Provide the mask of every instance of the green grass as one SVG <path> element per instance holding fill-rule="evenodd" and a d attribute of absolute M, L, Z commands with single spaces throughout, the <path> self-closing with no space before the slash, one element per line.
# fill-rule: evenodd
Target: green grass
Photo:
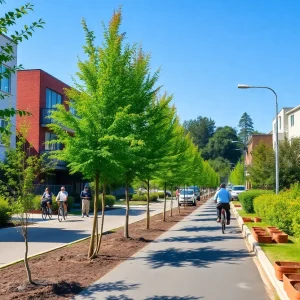
<path fill-rule="evenodd" d="M 240 205 L 242 204 L 238 201 L 235 200 L 233 201 L 232 202 L 233 205 L 239 204 Z"/>
<path fill-rule="evenodd" d="M 147 201 L 131 201 L 130 200 L 129 205 L 147 205 Z M 120 201 L 116 201 L 115 204 L 120 205 L 126 205 L 126 201 L 124 200 Z"/>

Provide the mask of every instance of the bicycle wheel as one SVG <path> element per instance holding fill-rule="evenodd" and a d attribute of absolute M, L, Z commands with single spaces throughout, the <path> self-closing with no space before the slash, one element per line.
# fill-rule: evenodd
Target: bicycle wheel
<path fill-rule="evenodd" d="M 62 206 L 60 206 L 58 210 L 58 219 L 60 223 L 63 219 L 64 217 L 64 211 Z"/>
<path fill-rule="evenodd" d="M 48 206 L 47 210 L 49 219 L 52 219 L 52 211 Z"/>
<path fill-rule="evenodd" d="M 44 221 L 47 217 L 47 213 L 46 208 L 42 207 L 42 219 L 44 219 Z"/>
<path fill-rule="evenodd" d="M 225 233 L 225 229 L 226 225 L 225 226 L 226 222 L 226 218 L 225 211 L 222 210 L 221 215 L 221 219 L 222 231 L 223 235 Z"/>

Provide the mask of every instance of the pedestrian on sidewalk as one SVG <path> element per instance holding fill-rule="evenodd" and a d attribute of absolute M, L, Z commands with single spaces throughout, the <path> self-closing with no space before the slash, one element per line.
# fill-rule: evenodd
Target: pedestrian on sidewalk
<path fill-rule="evenodd" d="M 176 190 L 176 200 L 179 201 L 179 198 L 180 192 L 178 187 Z"/>
<path fill-rule="evenodd" d="M 90 201 L 92 197 L 91 192 L 89 190 L 88 186 L 86 185 L 81 193 L 80 197 L 82 200 L 82 218 L 83 218 L 85 214 L 87 218 L 88 216 L 89 218 L 90 202 Z"/>
<path fill-rule="evenodd" d="M 220 185 L 220 188 L 216 193 L 214 197 L 214 199 L 217 204 L 217 215 L 218 217 L 217 222 L 220 222 L 221 218 L 221 214 L 222 208 L 224 208 L 226 212 L 227 220 L 227 225 L 231 224 L 230 223 L 230 205 L 231 195 L 230 193 L 226 188 L 225 182 Z"/>

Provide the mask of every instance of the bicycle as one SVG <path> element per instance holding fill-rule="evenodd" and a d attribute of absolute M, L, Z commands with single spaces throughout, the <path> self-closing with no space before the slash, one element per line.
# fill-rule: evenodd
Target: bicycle
<path fill-rule="evenodd" d="M 52 219 L 52 211 L 47 205 L 43 207 L 42 205 L 42 219 L 44 219 L 44 221 L 47 217 L 48 215 L 49 219 Z"/>
<path fill-rule="evenodd" d="M 57 201 L 59 202 L 58 213 L 58 221 L 61 222 L 62 222 L 63 218 L 65 221 L 67 217 L 65 212 L 64 205 L 63 206 L 64 201 Z"/>
<path fill-rule="evenodd" d="M 222 233 L 225 234 L 226 220 L 227 220 L 226 211 L 224 208 L 222 208 L 221 213 L 221 221 L 220 221 L 222 229 Z"/>

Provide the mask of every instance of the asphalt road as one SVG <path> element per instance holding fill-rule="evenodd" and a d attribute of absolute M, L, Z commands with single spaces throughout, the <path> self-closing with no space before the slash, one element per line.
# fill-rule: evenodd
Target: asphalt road
<path fill-rule="evenodd" d="M 210 200 L 182 221 L 178 223 L 167 232 L 162 235 L 154 242 L 144 248 L 130 259 L 119 265 L 74 299 L 129 300 L 135 299 L 142 300 L 185 300 L 208 299 L 214 300 L 218 299 L 235 300 L 269 299 L 266 289 L 255 264 L 247 249 L 241 233 L 235 219 L 227 229 L 225 235 L 222 234 L 220 224 L 216 223 L 216 214 L 214 202 Z"/>
<path fill-rule="evenodd" d="M 30 221 L 35 222 L 36 223 L 28 228 L 29 250 L 29 255 L 32 255 L 55 248 L 80 239 L 90 236 L 91 232 L 93 217 L 81 219 L 81 216 L 74 216 L 69 215 L 66 221 L 59 222 L 54 215 L 52 220 L 42 220 L 41 215 L 37 215 L 31 215 Z M 25 246 L 23 238 L 20 232 L 20 228 L 10 228 L 0 229 L 0 267 L 17 260 L 23 259 Z M 106 231 L 123 226 L 125 221 L 125 208 L 123 207 L 106 211 L 104 230 Z M 146 218 L 146 206 L 136 206 L 130 208 L 130 223 Z M 163 212 L 163 202 L 159 202 L 150 205 L 150 210 L 151 216 Z M 99 222 L 101 221 L 101 217 L 99 213 Z M 175 208 L 176 204 L 175 201 L 173 201 Z M 166 202 L 169 206 L 170 201 Z"/>

